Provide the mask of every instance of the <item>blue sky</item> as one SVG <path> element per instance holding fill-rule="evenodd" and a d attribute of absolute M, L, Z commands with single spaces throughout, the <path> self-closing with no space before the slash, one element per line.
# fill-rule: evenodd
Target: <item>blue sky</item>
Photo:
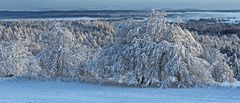
<path fill-rule="evenodd" d="M 159 8 L 171 8 L 176 9 L 183 8 L 187 8 L 208 9 L 240 9 L 240 0 L 0 0 L 0 10 L 38 10 L 61 9 L 65 10 L 80 9 L 140 9 Z"/>

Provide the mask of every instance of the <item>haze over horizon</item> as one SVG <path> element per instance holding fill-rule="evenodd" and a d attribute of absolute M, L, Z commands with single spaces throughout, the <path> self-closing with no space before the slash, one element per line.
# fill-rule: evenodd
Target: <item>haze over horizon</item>
<path fill-rule="evenodd" d="M 199 1 L 187 0 L 180 0 L 182 1 L 176 0 L 147 0 L 149 1 L 143 0 L 0 0 L 0 10 L 83 10 L 110 9 L 137 9 L 135 10 L 143 9 L 147 9 L 154 8 L 158 9 L 162 8 L 179 9 L 189 8 L 200 9 L 205 9 L 205 10 L 209 9 L 220 10 L 240 9 L 240 0 L 220 0 L 222 1 L 216 0 L 203 0 Z"/>

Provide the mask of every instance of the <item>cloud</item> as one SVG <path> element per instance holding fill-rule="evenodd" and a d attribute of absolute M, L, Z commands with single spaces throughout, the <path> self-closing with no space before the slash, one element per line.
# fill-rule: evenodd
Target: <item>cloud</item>
<path fill-rule="evenodd" d="M 189 8 L 208 9 L 240 9 L 240 7 L 236 4 L 240 4 L 240 0 L 197 0 L 199 1 L 193 0 L 0 0 L 0 10 L 32 10 L 53 9 L 106 9 L 110 8 L 121 9 L 135 9 L 156 8 Z"/>

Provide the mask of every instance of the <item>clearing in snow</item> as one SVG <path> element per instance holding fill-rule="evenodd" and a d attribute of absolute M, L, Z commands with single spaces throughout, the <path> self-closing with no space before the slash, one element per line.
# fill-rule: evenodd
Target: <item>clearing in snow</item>
<path fill-rule="evenodd" d="M 50 81 L 26 81 L 4 80 L 0 80 L 0 103 L 240 103 L 240 87 L 236 87 L 232 88 L 228 87 L 215 87 L 205 88 L 171 89 L 149 88 L 141 88 L 119 87 L 115 87 L 99 85 L 90 84 L 82 83 L 64 82 Z"/>

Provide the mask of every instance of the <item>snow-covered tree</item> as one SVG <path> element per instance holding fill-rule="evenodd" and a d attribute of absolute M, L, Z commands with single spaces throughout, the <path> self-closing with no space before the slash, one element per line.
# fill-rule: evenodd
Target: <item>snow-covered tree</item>
<path fill-rule="evenodd" d="M 120 23 L 118 31 L 115 38 L 116 43 L 112 46 L 102 50 L 100 55 L 99 60 L 96 60 L 97 66 L 96 65 L 98 75 L 102 82 L 113 83 L 123 83 L 131 85 L 157 85 L 163 87 L 185 87 L 200 86 L 214 84 L 217 82 L 228 81 L 232 81 L 233 75 L 229 68 L 224 68 L 225 70 L 217 72 L 218 74 L 225 73 L 231 73 L 229 74 L 221 74 L 227 77 L 212 76 L 212 70 L 211 65 L 205 60 L 199 57 L 202 52 L 203 52 L 202 47 L 194 38 L 189 31 L 181 29 L 181 28 L 175 25 L 171 25 L 167 23 L 164 15 L 160 12 L 156 11 L 152 11 L 147 21 L 134 21 L 130 20 Z M 214 69 L 214 73 L 219 70 Z"/>
<path fill-rule="evenodd" d="M 3 77 L 13 77 L 11 76 L 20 77 L 34 78 L 38 77 L 38 70 L 39 72 L 41 68 L 39 66 L 36 59 L 32 54 L 30 51 L 29 53 L 27 49 L 22 42 L 1 42 L 0 45 L 0 76 Z"/>
<path fill-rule="evenodd" d="M 236 36 L 203 36 L 191 33 L 187 30 L 183 29 L 176 24 L 168 24 L 166 18 L 166 13 L 153 10 L 148 14 L 148 19 L 144 21 L 140 21 L 131 19 L 122 21 L 98 20 L 75 20 L 71 21 L 65 20 L 27 20 L 5 21 L 0 21 L 0 77 L 10 76 L 23 77 L 32 77 L 40 79 L 59 79 L 77 80 L 89 82 L 109 83 L 148 86 L 171 87 L 189 87 L 211 85 L 227 81 L 232 82 L 240 78 L 240 47 L 239 49 L 240 39 Z"/>

